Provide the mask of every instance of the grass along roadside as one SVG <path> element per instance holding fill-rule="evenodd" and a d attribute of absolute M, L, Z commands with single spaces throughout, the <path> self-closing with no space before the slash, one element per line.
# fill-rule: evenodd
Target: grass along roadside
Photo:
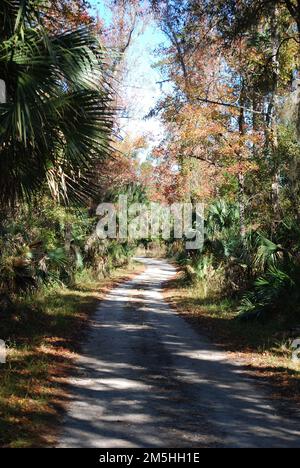
<path fill-rule="evenodd" d="M 111 288 L 120 282 L 131 278 L 144 270 L 144 265 L 133 263 L 127 268 L 117 270 L 108 278 L 96 281 L 89 273 L 82 275 L 76 286 L 70 289 L 57 287 L 47 291 L 41 292 L 17 305 L 14 313 L 1 318 L 1 338 L 7 342 L 9 349 L 7 364 L 0 366 L 0 446 L 14 448 L 51 446 L 55 443 L 56 428 L 61 419 L 67 400 L 63 384 L 71 369 L 89 320 L 97 304 Z"/>
<path fill-rule="evenodd" d="M 285 311 L 266 321 L 259 321 L 243 322 L 235 319 L 238 314 L 235 301 L 221 299 L 218 295 L 211 294 L 205 295 L 200 284 L 187 284 L 184 273 L 179 272 L 176 279 L 168 284 L 165 290 L 165 297 L 174 309 L 201 333 L 209 337 L 217 346 L 228 351 L 233 360 L 239 360 L 246 366 L 248 371 L 256 380 L 258 384 L 265 388 L 270 396 L 282 411 L 291 411 L 291 403 L 300 404 L 300 365 L 291 361 L 292 352 L 290 347 L 291 339 L 300 337 L 299 322 L 299 313 L 289 314 Z"/>

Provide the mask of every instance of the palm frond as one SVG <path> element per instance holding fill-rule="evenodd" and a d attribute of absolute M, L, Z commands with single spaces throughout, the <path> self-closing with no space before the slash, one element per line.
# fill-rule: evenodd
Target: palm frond
<path fill-rule="evenodd" d="M 53 193 L 54 184 L 65 200 L 72 196 L 79 198 L 90 195 L 93 186 L 88 182 L 94 167 L 109 155 L 113 122 L 113 115 L 111 95 L 102 60 L 105 54 L 104 50 L 88 28 L 82 28 L 52 37 L 44 30 L 37 7 L 44 2 L 31 0 L 22 2 L 6 1 L 6 8 L 0 17 L 0 23 L 5 31 L 0 47 L 0 77 L 7 83 L 8 103 L 0 105 L 0 201 L 2 205 L 13 204 L 19 199 L 27 199 L 40 188 L 45 181 L 49 182 Z"/>

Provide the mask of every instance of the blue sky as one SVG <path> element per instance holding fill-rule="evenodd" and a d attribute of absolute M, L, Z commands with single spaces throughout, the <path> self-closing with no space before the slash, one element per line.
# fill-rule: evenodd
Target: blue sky
<path fill-rule="evenodd" d="M 111 18 L 111 13 L 109 9 L 105 6 L 105 1 L 103 0 L 90 0 L 90 3 L 92 7 L 92 13 L 95 14 L 99 13 L 99 16 L 103 19 L 104 19 L 108 25 Z"/>
<path fill-rule="evenodd" d="M 137 33 L 133 39 L 133 45 L 128 50 L 126 59 L 129 72 L 126 77 L 122 91 L 129 105 L 129 119 L 122 121 L 122 136 L 130 135 L 132 137 L 138 137 L 146 134 L 150 143 L 148 154 L 152 147 L 157 145 L 164 135 L 164 129 L 162 123 L 159 118 L 154 118 L 146 120 L 144 118 L 149 112 L 155 106 L 162 95 L 162 91 L 158 82 L 162 79 L 161 75 L 158 69 L 152 67 L 159 61 L 155 51 L 161 44 L 166 44 L 167 40 L 165 36 L 160 30 L 153 20 L 147 22 L 147 27 Z M 95 16 L 98 12 L 108 27 L 111 19 L 111 12 L 105 5 L 105 0 L 91 0 L 92 9 Z M 145 158 L 147 154 L 140 155 Z"/>

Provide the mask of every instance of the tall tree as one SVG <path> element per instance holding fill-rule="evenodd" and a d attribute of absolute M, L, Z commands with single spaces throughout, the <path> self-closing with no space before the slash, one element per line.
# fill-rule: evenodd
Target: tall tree
<path fill-rule="evenodd" d="M 91 191 L 89 180 L 96 162 L 108 156 L 113 115 L 110 92 L 106 82 L 103 66 L 103 50 L 99 42 L 88 27 L 57 34 L 49 34 L 43 23 L 43 12 L 47 10 L 47 4 L 38 0 L 21 2 L 16 0 L 5 2 L 0 14 L 1 41 L 0 46 L 0 78 L 6 82 L 7 92 L 7 102 L 0 105 L 0 202 L 2 206 L 13 204 L 20 199 L 27 199 L 47 182 L 53 195 L 66 201 L 70 195 L 76 199 L 90 195 Z"/>
<path fill-rule="evenodd" d="M 298 35 L 294 16 L 290 12 L 285 2 L 267 2 L 195 1 L 179 2 L 175 0 L 166 0 L 152 3 L 157 19 L 162 29 L 168 36 L 172 45 L 168 50 L 163 51 L 166 57 L 164 69 L 167 74 L 166 79 L 175 82 L 176 95 L 170 96 L 161 106 L 167 119 L 176 129 L 175 136 L 190 120 L 189 133 L 181 133 L 181 144 L 177 148 L 184 147 L 185 157 L 195 157 L 203 162 L 219 167 L 219 172 L 236 173 L 238 186 L 238 199 L 240 207 L 241 235 L 245 238 L 245 212 L 247 196 L 253 200 L 253 194 L 247 194 L 247 173 L 268 168 L 269 175 L 268 182 L 269 195 L 277 218 L 279 218 L 281 174 L 282 163 L 278 159 L 278 152 L 280 120 L 279 103 L 286 102 L 290 94 L 292 79 L 299 64 Z M 183 117 L 186 108 L 187 115 Z"/>

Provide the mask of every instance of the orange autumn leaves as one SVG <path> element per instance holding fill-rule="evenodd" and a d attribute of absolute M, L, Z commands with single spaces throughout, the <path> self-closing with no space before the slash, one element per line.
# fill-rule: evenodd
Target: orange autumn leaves
<path fill-rule="evenodd" d="M 95 27 L 95 22 L 88 10 L 89 4 L 86 0 L 74 0 L 70 2 L 69 0 L 53 0 L 49 3 L 49 7 L 44 19 L 47 29 L 55 33 L 70 29 L 75 29 L 81 27 L 88 26 Z"/>
<path fill-rule="evenodd" d="M 212 105 L 201 105 L 187 102 L 176 115 L 174 112 L 173 121 L 168 125 L 171 137 L 156 153 L 160 160 L 171 181 L 169 190 L 173 197 L 185 198 L 189 196 L 205 201 L 216 196 L 219 188 L 226 175 L 237 175 L 259 170 L 257 164 L 253 158 L 254 147 L 260 146 L 263 141 L 260 134 L 255 132 L 246 126 L 242 135 L 237 126 L 238 110 L 224 111 L 220 106 Z M 174 167 L 178 169 L 174 173 Z M 177 189 L 173 188 L 177 183 Z"/>

